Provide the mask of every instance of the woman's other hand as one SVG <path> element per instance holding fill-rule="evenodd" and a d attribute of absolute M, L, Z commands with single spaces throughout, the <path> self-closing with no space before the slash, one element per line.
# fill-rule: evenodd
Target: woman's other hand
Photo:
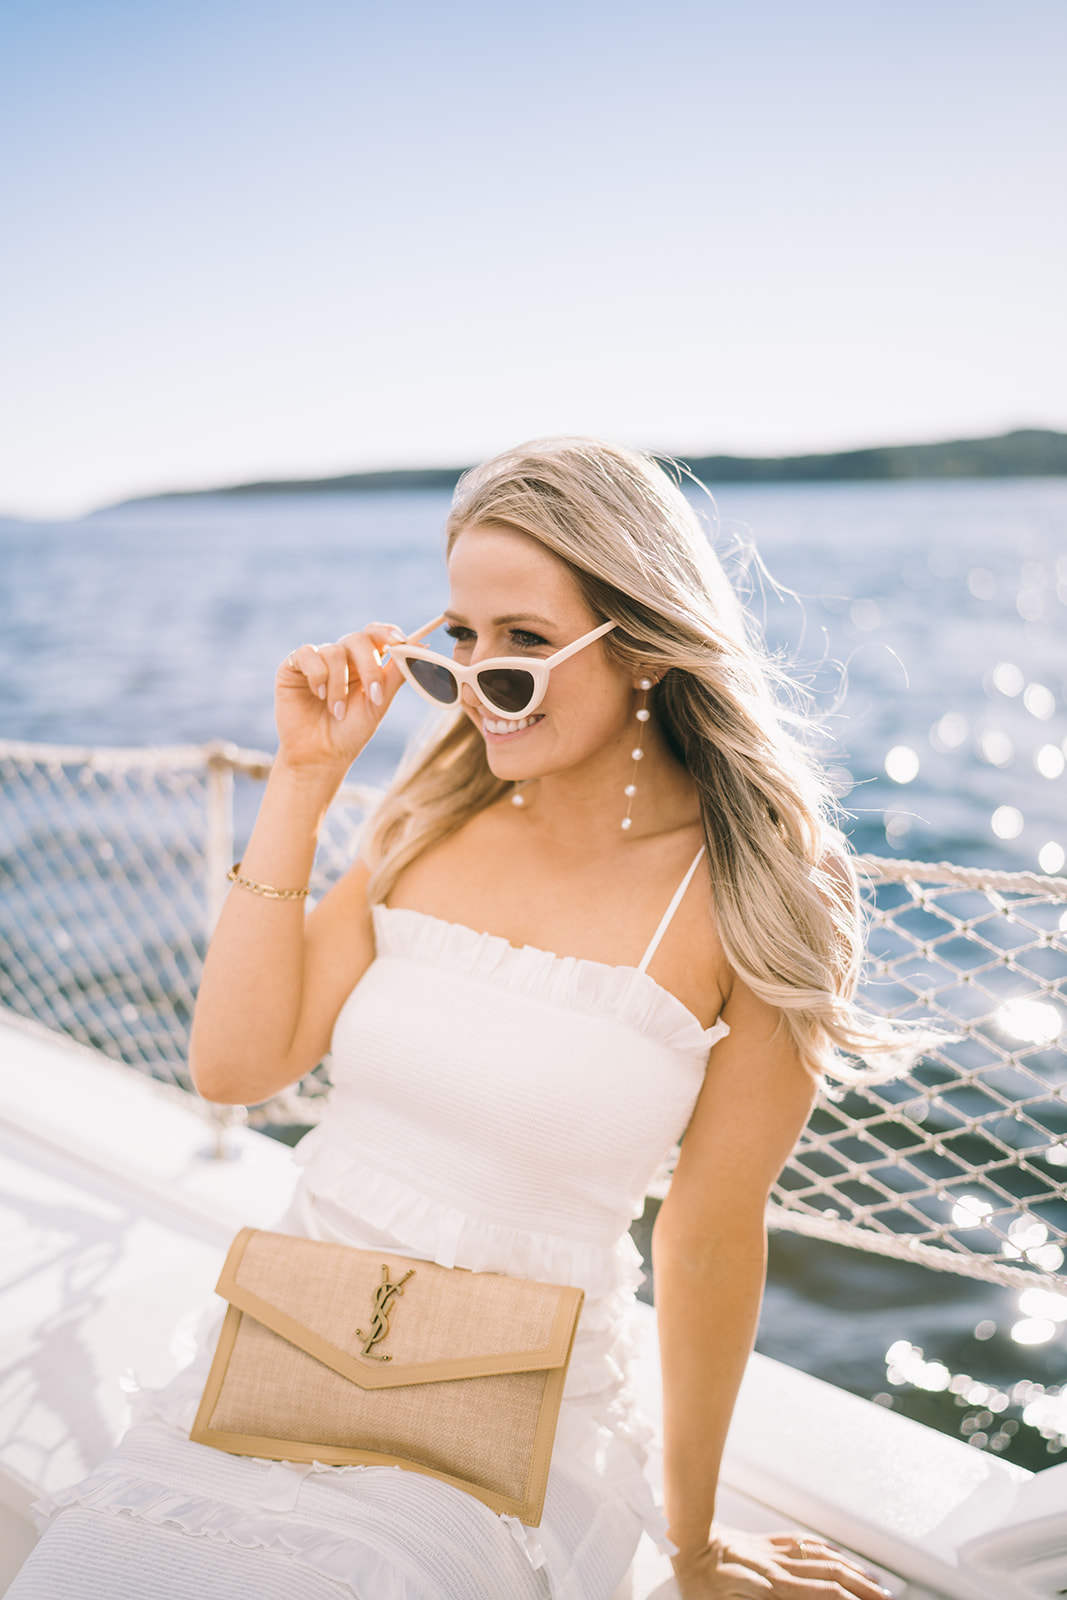
<path fill-rule="evenodd" d="M 280 742 L 279 759 L 291 768 L 342 767 L 346 770 L 370 740 L 404 678 L 392 662 L 382 665 L 382 651 L 406 637 L 398 627 L 374 623 L 333 643 L 298 646 L 278 668 L 275 684 L 275 718 Z"/>
<path fill-rule="evenodd" d="M 817 1538 L 786 1532 L 766 1536 L 717 1527 L 705 1549 L 691 1557 L 674 1557 L 675 1576 L 683 1600 L 885 1600 L 889 1592 L 839 1550 Z"/>

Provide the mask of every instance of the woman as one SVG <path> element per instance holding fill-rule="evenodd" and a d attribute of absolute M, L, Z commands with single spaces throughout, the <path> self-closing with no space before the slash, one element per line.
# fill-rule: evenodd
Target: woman
<path fill-rule="evenodd" d="M 757 1321 L 765 1265 L 764 1204 L 838 1048 L 869 1056 L 900 1041 L 854 1009 L 850 999 L 861 951 L 854 882 L 820 774 L 789 731 L 733 594 L 683 494 L 651 460 L 591 440 L 547 440 L 506 453 L 461 481 L 448 524 L 449 628 L 458 674 L 378 623 L 330 645 L 297 647 L 276 676 L 279 756 L 204 969 L 191 1057 L 200 1092 L 222 1103 L 259 1103 L 297 1080 L 332 1048 L 334 1090 L 326 1119 L 297 1152 L 304 1173 L 283 1231 L 583 1287 L 586 1298 L 561 1412 L 543 1522 L 530 1531 L 447 1485 L 408 1472 L 280 1469 L 188 1444 L 204 1361 L 143 1404 L 141 1420 L 95 1478 L 57 1500 L 66 1506 L 11 1593 L 51 1595 L 47 1574 L 83 1551 L 95 1575 L 78 1594 L 132 1593 L 136 1561 L 158 1594 L 356 1595 L 359 1600 L 608 1600 L 628 1568 L 643 1525 L 664 1536 L 641 1471 L 643 1451 L 626 1381 L 636 1254 L 625 1232 L 658 1165 L 686 1135 L 653 1240 L 664 1399 L 665 1497 L 675 1572 L 684 1600 L 756 1595 L 872 1598 L 883 1591 L 838 1552 L 818 1541 L 733 1535 L 712 1521 L 722 1445 Z M 434 703 L 457 702 L 445 728 L 385 797 L 360 859 L 305 920 L 302 903 L 322 819 L 350 765 L 371 739 L 407 675 Z"/>

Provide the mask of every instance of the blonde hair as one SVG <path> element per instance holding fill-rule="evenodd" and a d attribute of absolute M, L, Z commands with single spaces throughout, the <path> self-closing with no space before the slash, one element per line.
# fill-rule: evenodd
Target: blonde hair
<path fill-rule="evenodd" d="M 802 742 L 802 719 L 780 703 L 781 673 L 750 636 L 741 606 L 685 494 L 653 459 L 599 441 L 560 437 L 522 445 L 463 475 L 447 523 L 448 552 L 464 527 L 500 524 L 532 537 L 568 564 L 593 614 L 618 626 L 602 640 L 604 649 L 627 672 L 655 677 L 652 711 L 698 788 L 719 936 L 729 963 L 758 996 L 776 1007 L 808 1070 L 854 1079 L 839 1050 L 867 1058 L 898 1052 L 910 1035 L 858 1009 L 853 1000 L 864 954 L 864 929 L 848 847 L 834 821 L 834 803 L 821 768 Z M 372 901 L 383 901 L 405 865 L 512 788 L 489 770 L 482 736 L 465 715 L 457 713 L 395 781 L 375 819 L 366 848 Z"/>

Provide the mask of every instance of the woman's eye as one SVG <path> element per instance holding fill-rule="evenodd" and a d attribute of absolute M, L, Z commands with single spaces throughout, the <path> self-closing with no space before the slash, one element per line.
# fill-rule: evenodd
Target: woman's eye
<path fill-rule="evenodd" d="M 528 630 L 514 628 L 508 631 L 508 642 L 511 649 L 525 651 L 543 648 L 549 643 L 543 636 Z M 456 623 L 445 624 L 444 630 L 457 646 L 470 646 L 476 641 L 477 635 L 475 629 Z"/>

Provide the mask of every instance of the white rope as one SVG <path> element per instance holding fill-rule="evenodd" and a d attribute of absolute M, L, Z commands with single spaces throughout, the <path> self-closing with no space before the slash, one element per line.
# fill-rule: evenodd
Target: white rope
<path fill-rule="evenodd" d="M 981 868 L 966 868 L 947 862 L 927 863 L 869 856 L 857 857 L 857 863 L 863 875 L 884 882 L 942 884 L 951 884 L 982 890 L 990 889 L 1032 893 L 1051 900 L 1067 900 L 1067 878 L 1048 876 L 1027 872 L 1012 872 Z"/>
<path fill-rule="evenodd" d="M 205 745 L 157 747 L 116 747 L 39 744 L 12 740 L 0 740 L 0 759 L 43 766 L 84 766 L 101 772 L 202 770 L 207 763 L 218 761 L 236 770 L 253 772 L 256 776 L 265 776 L 270 769 L 272 757 L 261 752 L 240 750 L 236 745 L 218 741 Z"/>
<path fill-rule="evenodd" d="M 767 1226 L 773 1231 L 785 1231 L 900 1260 L 910 1261 L 938 1271 L 996 1283 L 1008 1288 L 1022 1289 L 1035 1287 L 1035 1270 L 1029 1266 L 1019 1267 L 991 1258 L 956 1252 L 909 1237 L 874 1233 L 834 1219 L 791 1212 L 772 1202 L 766 1208 Z M 1067 1277 L 1055 1274 L 1041 1274 L 1040 1285 L 1049 1290 L 1067 1290 Z"/>
<path fill-rule="evenodd" d="M 1067 1290 L 1067 1060 L 1063 1048 L 1067 1008 L 1067 879 L 864 856 L 859 862 L 869 920 L 869 964 L 864 999 L 875 1010 L 928 1023 L 946 1035 L 911 1070 L 887 1082 L 824 1094 L 771 1195 L 770 1225 L 1013 1287 L 1036 1283 Z M 236 815 L 246 828 L 272 757 L 228 744 L 130 750 L 0 741 L 0 1004 L 162 1078 L 186 1086 L 188 1030 L 207 937 L 222 898 Z M 346 784 L 325 821 L 311 883 L 318 896 L 352 863 L 364 818 L 378 791 Z M 267 1108 L 275 1121 L 312 1122 L 324 1085 L 320 1072 Z"/>

